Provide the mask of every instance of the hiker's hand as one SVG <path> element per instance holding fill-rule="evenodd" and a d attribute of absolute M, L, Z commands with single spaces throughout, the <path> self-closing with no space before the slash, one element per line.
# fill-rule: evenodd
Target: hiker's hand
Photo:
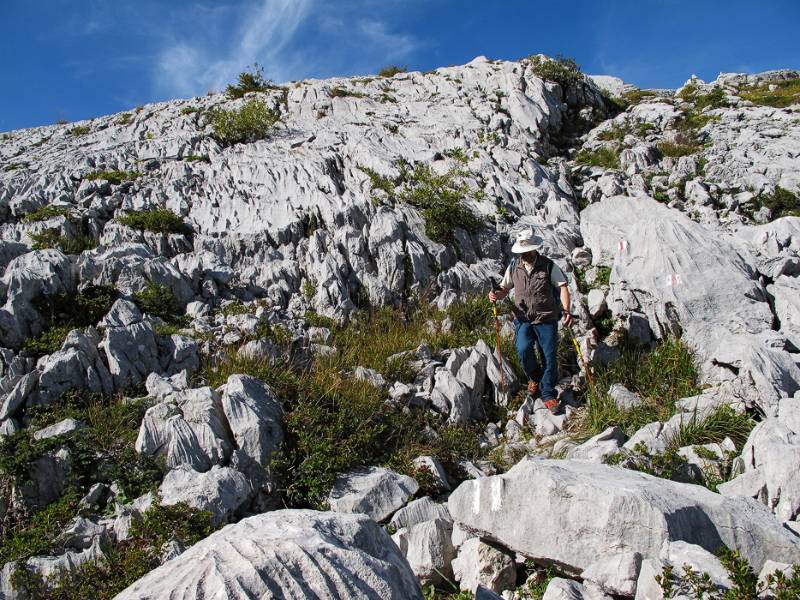
<path fill-rule="evenodd" d="M 498 301 L 503 299 L 507 294 L 507 292 L 501 288 L 499 289 L 490 291 L 488 295 L 490 302 L 494 303 Z"/>
<path fill-rule="evenodd" d="M 569 312 L 565 312 L 563 316 L 563 321 L 564 325 L 568 327 L 571 326 L 574 321 L 573 317 Z"/>

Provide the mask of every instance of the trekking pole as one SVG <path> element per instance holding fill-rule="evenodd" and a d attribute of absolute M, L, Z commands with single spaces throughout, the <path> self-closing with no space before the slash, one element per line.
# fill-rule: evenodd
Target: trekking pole
<path fill-rule="evenodd" d="M 597 397 L 594 384 L 589 367 L 585 359 L 570 324 L 567 328 L 570 334 L 572 342 L 583 368 L 594 397 Z"/>

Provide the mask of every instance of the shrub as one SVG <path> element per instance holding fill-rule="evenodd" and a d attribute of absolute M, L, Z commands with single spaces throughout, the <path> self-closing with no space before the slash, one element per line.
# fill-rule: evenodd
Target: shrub
<path fill-rule="evenodd" d="M 400 200 L 418 208 L 425 219 L 425 234 L 434 241 L 445 244 L 455 242 L 455 228 L 461 228 L 469 232 L 476 232 L 482 223 L 461 201 L 469 193 L 468 185 L 459 182 L 458 173 L 451 171 L 443 175 L 435 175 L 428 165 L 418 164 L 412 172 L 405 171 L 405 186 L 398 196 Z"/>
<path fill-rule="evenodd" d="M 128 227 L 142 231 L 147 231 L 165 234 L 191 234 L 191 228 L 177 215 L 168 209 L 164 208 L 144 210 L 137 210 L 131 211 L 124 215 L 116 218 L 117 222 Z"/>
<path fill-rule="evenodd" d="M 93 237 L 85 235 L 64 235 L 60 234 L 59 230 L 54 228 L 50 228 L 40 233 L 30 233 L 29 236 L 32 242 L 32 250 L 57 249 L 66 254 L 70 255 L 79 254 L 86 250 L 94 248 L 98 245 Z"/>
<path fill-rule="evenodd" d="M 800 79 L 791 79 L 788 80 L 765 83 L 759 86 L 750 87 L 744 89 L 739 92 L 740 97 L 751 102 L 756 105 L 769 106 L 777 108 L 783 108 L 795 104 L 800 103 Z M 770 86 L 775 86 L 775 90 L 769 90 Z"/>
<path fill-rule="evenodd" d="M 311 301 L 316 294 L 317 290 L 316 285 L 310 280 L 304 280 L 301 290 L 306 300 Z"/>
<path fill-rule="evenodd" d="M 626 121 L 622 124 L 615 123 L 609 128 L 604 130 L 598 135 L 598 139 L 605 141 L 615 141 L 622 142 L 626 136 L 632 132 L 630 122 Z"/>
<path fill-rule="evenodd" d="M 206 155 L 188 155 L 183 159 L 187 162 L 196 162 L 200 161 L 203 162 L 210 163 L 209 157 Z"/>
<path fill-rule="evenodd" d="M 68 207 L 61 206 L 47 205 L 34 210 L 24 215 L 21 220 L 26 223 L 42 221 L 62 216 L 68 216 L 70 212 Z"/>
<path fill-rule="evenodd" d="M 352 90 L 349 90 L 345 88 L 340 86 L 336 86 L 329 90 L 329 95 L 331 98 L 340 97 L 352 97 L 361 98 L 366 97 L 366 94 Z"/>
<path fill-rule="evenodd" d="M 88 134 L 92 130 L 87 126 L 76 126 L 69 130 L 69 133 L 74 136 L 80 136 Z"/>
<path fill-rule="evenodd" d="M 779 186 L 778 185 L 772 193 L 763 193 L 756 198 L 755 202 L 770 209 L 772 220 L 786 216 L 800 216 L 800 198 L 795 194 Z"/>
<path fill-rule="evenodd" d="M 67 325 L 62 326 L 53 326 L 46 329 L 36 336 L 28 337 L 25 341 L 21 350 L 27 356 L 37 357 L 51 354 L 59 350 L 70 331 L 77 327 Z"/>
<path fill-rule="evenodd" d="M 118 125 L 125 125 L 129 124 L 132 117 L 133 116 L 129 113 L 124 113 L 114 122 Z"/>
<path fill-rule="evenodd" d="M 469 160 L 463 148 L 453 148 L 443 152 L 444 155 L 463 164 L 468 164 Z"/>
<path fill-rule="evenodd" d="M 269 108 L 263 101 L 256 99 L 248 100 L 240 109 L 227 110 L 220 108 L 215 108 L 209 111 L 210 119 L 216 138 L 222 143 L 228 145 L 251 142 L 266 138 L 275 124 L 280 120 L 280 112 Z"/>
<path fill-rule="evenodd" d="M 630 105 L 635 105 L 641 103 L 644 99 L 651 98 L 656 96 L 655 92 L 650 90 L 637 89 L 622 93 L 623 100 Z"/>
<path fill-rule="evenodd" d="M 369 167 L 358 165 L 357 168 L 365 174 L 366 174 L 370 181 L 372 189 L 378 189 L 384 191 L 390 199 L 393 199 L 395 194 L 395 183 L 391 178 L 379 174 Z M 373 196 L 373 201 L 376 201 L 377 197 Z"/>
<path fill-rule="evenodd" d="M 585 76 L 581 73 L 580 68 L 574 59 L 565 57 L 559 55 L 554 59 L 548 58 L 537 55 L 529 58 L 532 70 L 534 74 L 542 79 L 558 83 L 565 90 L 570 86 L 582 82 Z"/>
<path fill-rule="evenodd" d="M 98 171 L 87 174 L 83 179 L 90 180 L 106 180 L 113 184 L 118 185 L 127 181 L 134 181 L 142 175 L 140 172 L 134 171 Z"/>
<path fill-rule="evenodd" d="M 407 67 L 403 66 L 391 65 L 381 69 L 378 73 L 378 77 L 390 78 L 397 74 L 407 72 Z"/>
<path fill-rule="evenodd" d="M 256 63 L 251 68 L 251 70 L 242 72 L 238 76 L 236 85 L 229 84 L 226 89 L 227 95 L 232 99 L 238 99 L 251 92 L 265 92 L 276 88 L 273 82 L 265 78 L 263 73 L 263 69 Z"/>
<path fill-rule="evenodd" d="M 336 328 L 336 321 L 332 318 L 321 315 L 314 311 L 310 311 L 305 312 L 304 319 L 306 324 L 312 327 L 324 327 L 332 330 Z"/>
<path fill-rule="evenodd" d="M 173 292 L 169 287 L 152 282 L 148 282 L 144 289 L 139 291 L 134 294 L 134 301 L 143 312 L 160 318 L 168 322 L 173 322 L 180 321 L 182 312 L 179 304 Z"/>
<path fill-rule="evenodd" d="M 618 152 L 605 146 L 593 151 L 585 149 L 580 150 L 575 156 L 574 159 L 577 163 L 589 166 L 595 166 L 610 169 L 619 169 L 620 165 Z"/>
<path fill-rule="evenodd" d="M 595 284 L 598 286 L 609 285 L 610 279 L 611 268 L 606 266 L 598 266 L 595 280 Z"/>
<path fill-rule="evenodd" d="M 198 112 L 197 108 L 193 106 L 189 106 L 181 108 L 180 113 L 180 114 L 185 115 L 189 115 Z"/>

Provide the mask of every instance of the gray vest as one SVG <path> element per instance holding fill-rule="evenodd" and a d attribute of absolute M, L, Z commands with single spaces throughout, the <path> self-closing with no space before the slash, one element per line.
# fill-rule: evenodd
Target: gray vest
<path fill-rule="evenodd" d="M 551 282 L 552 260 L 539 254 L 536 259 L 532 270 L 528 273 L 522 260 L 517 260 L 511 274 L 514 287 L 515 300 L 514 313 L 518 320 L 538 324 L 551 322 L 557 320 L 560 315 L 560 307 Z"/>

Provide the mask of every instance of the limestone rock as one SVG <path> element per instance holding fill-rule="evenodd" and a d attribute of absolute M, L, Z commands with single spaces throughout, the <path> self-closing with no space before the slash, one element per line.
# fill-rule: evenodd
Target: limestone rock
<path fill-rule="evenodd" d="M 411 568 L 417 578 L 423 586 L 428 584 L 441 585 L 452 578 L 452 570 L 451 563 L 456 555 L 451 539 L 452 535 L 452 522 L 448 520 L 436 519 L 415 524 L 410 527 L 398 530 L 391 538 L 408 561 Z"/>
<path fill-rule="evenodd" d="M 329 506 L 332 511 L 342 513 L 359 513 L 368 515 L 377 522 L 385 521 L 396 511 L 405 505 L 417 491 L 419 487 L 414 479 L 381 467 L 365 467 L 338 476 L 328 497 Z"/>
<path fill-rule="evenodd" d="M 644 557 L 657 556 L 664 541 L 686 541 L 714 550 L 722 543 L 739 550 L 757 570 L 769 559 L 797 560 L 800 556 L 800 541 L 777 522 L 766 508 L 748 499 L 723 497 L 696 485 L 683 484 L 620 468 L 574 460 L 528 460 L 520 461 L 505 474 L 464 482 L 449 496 L 448 507 L 454 519 L 469 528 L 531 558 L 558 562 L 566 569 L 580 572 L 594 562 L 622 552 L 638 552 Z M 536 517 L 527 518 L 517 510 L 506 510 L 524 501 L 526 505 L 537 506 Z M 569 490 L 569 501 L 565 501 L 562 490 Z M 622 502 L 626 511 L 617 510 Z"/>
<path fill-rule="evenodd" d="M 472 538 L 465 541 L 460 547 L 456 558 L 451 562 L 455 579 L 459 582 L 461 590 L 473 592 L 480 584 L 497 593 L 514 587 L 516 580 L 516 569 L 512 555 L 484 542 L 477 538 Z"/>
<path fill-rule="evenodd" d="M 226 522 L 252 497 L 253 490 L 245 475 L 231 468 L 216 466 L 205 472 L 197 472 L 187 465 L 183 465 L 169 471 L 160 485 L 159 492 L 163 505 L 171 505 L 183 502 L 200 510 L 209 511 L 215 524 Z"/>
<path fill-rule="evenodd" d="M 226 600 L 230 598 L 249 598 L 298 600 L 312 597 L 330 600 L 345 598 L 365 600 L 422 600 L 421 590 L 407 562 L 387 535 L 370 519 L 363 515 L 346 515 L 305 510 L 280 510 L 248 518 L 214 533 L 164 565 L 152 571 L 118 595 L 115 600 L 166 600 L 172 598 L 203 598 L 207 600 Z"/>
<path fill-rule="evenodd" d="M 281 403 L 269 386 L 252 377 L 241 375 L 232 375 L 228 379 L 221 397 L 221 406 L 237 447 L 262 466 L 268 465 L 271 457 L 283 440 L 283 432 L 281 424 L 283 413 Z"/>
<path fill-rule="evenodd" d="M 581 573 L 581 577 L 596 584 L 606 593 L 617 596 L 632 597 L 636 594 L 636 586 L 642 559 L 641 553 L 633 552 L 625 552 L 594 562 Z"/>
<path fill-rule="evenodd" d="M 439 519 L 448 521 L 452 521 L 452 519 L 446 505 L 437 503 L 428 496 L 424 496 L 409 503 L 394 514 L 388 524 L 396 530 L 403 528 L 410 528 L 419 523 Z"/>

